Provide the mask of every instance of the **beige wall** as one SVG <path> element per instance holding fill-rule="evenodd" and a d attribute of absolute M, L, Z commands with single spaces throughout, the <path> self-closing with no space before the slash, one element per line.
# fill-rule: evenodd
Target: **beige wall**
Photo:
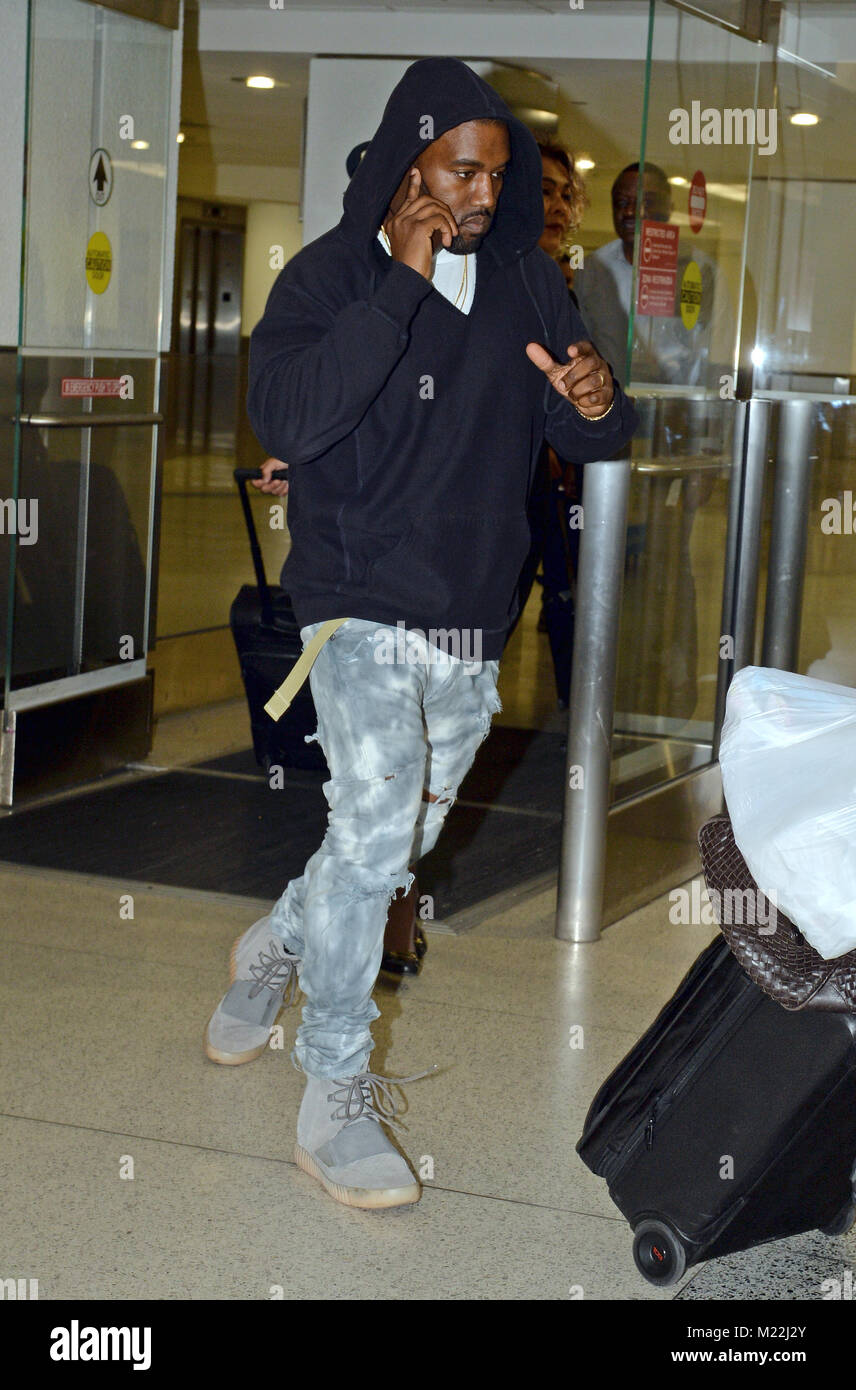
<path fill-rule="evenodd" d="M 264 201 L 253 201 L 248 204 L 245 246 L 241 336 L 247 336 L 262 316 L 268 295 L 283 263 L 287 261 L 301 248 L 302 240 L 297 205 Z M 272 247 L 281 247 L 283 252 L 272 267 Z"/>
<path fill-rule="evenodd" d="M 245 203 L 254 200 L 268 200 L 272 198 L 289 203 L 298 203 L 300 195 L 300 173 L 298 168 L 260 165 L 213 165 L 205 150 L 181 147 L 178 191 L 180 196 Z"/>

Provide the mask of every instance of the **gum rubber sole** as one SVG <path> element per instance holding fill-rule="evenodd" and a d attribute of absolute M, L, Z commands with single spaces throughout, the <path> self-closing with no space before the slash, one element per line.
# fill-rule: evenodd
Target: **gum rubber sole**
<path fill-rule="evenodd" d="M 241 1053 L 228 1053 L 222 1052 L 212 1047 L 208 1040 L 208 1025 L 206 1025 L 204 1037 L 206 1055 L 212 1061 L 224 1065 L 239 1065 L 257 1058 L 269 1047 L 267 1041 L 259 1047 Z"/>
<path fill-rule="evenodd" d="M 418 1182 L 400 1188 L 372 1189 L 342 1186 L 327 1178 L 309 1151 L 297 1144 L 293 1153 L 297 1166 L 320 1182 L 331 1196 L 343 1205 L 363 1209 L 386 1209 L 415 1203 L 420 1199 L 422 1190 Z"/>

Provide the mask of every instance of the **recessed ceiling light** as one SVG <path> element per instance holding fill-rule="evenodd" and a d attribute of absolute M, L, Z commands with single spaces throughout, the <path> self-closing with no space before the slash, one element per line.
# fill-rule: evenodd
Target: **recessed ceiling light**
<path fill-rule="evenodd" d="M 246 78 L 246 86 L 251 88 L 266 89 L 272 89 L 275 85 L 274 79 L 264 75 L 253 75 Z"/>
<path fill-rule="evenodd" d="M 515 104 L 513 108 L 515 115 L 525 124 L 531 127 L 536 134 L 555 133 L 558 127 L 558 116 L 556 112 L 541 108 Z"/>
<path fill-rule="evenodd" d="M 596 167 L 594 161 L 585 155 L 574 160 L 576 169 L 583 171 L 588 171 Z"/>
<path fill-rule="evenodd" d="M 689 182 L 684 176 L 673 176 L 668 179 L 668 182 L 672 185 L 678 187 L 689 187 Z"/>
<path fill-rule="evenodd" d="M 149 148 L 149 142 L 142 140 L 135 140 L 131 142 L 131 149 L 143 150 Z"/>
<path fill-rule="evenodd" d="M 816 114 L 808 112 L 801 111 L 793 113 L 790 117 L 790 123 L 800 126 L 813 126 L 819 123 L 819 118 Z"/>
<path fill-rule="evenodd" d="M 178 143 L 184 143 L 186 137 L 184 133 L 180 131 L 177 135 L 176 139 Z"/>

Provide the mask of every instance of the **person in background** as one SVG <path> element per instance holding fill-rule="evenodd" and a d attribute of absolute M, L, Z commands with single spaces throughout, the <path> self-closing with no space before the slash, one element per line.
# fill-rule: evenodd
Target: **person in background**
<path fill-rule="evenodd" d="M 713 491 L 714 473 L 694 468 L 692 460 L 701 451 L 710 449 L 708 436 L 722 419 L 718 399 L 711 410 L 676 393 L 658 404 L 658 426 L 651 445 L 674 464 L 686 458 L 686 472 L 669 479 L 669 500 L 658 515 L 676 523 L 676 571 L 667 573 L 660 564 L 646 567 L 639 594 L 625 590 L 625 611 L 632 625 L 634 601 L 646 612 L 667 610 L 666 594 L 670 588 L 682 595 L 673 620 L 659 633 L 656 654 L 637 652 L 625 672 L 624 707 L 637 714 L 655 713 L 681 719 L 691 719 L 698 699 L 698 619 L 690 543 L 695 515 Z M 730 297 L 723 275 L 686 227 L 679 230 L 675 312 L 669 317 L 634 313 L 632 380 L 673 386 L 719 388 L 723 374 L 732 370 L 735 332 Z M 669 223 L 673 212 L 672 188 L 664 169 L 647 162 L 641 175 L 638 162 L 628 165 L 617 175 L 611 190 L 613 222 L 616 238 L 589 255 L 575 282 L 580 306 L 593 341 L 620 379 L 629 379 L 628 330 L 634 279 L 633 262 L 638 203 L 641 199 L 640 219 Z M 690 330 L 683 324 L 678 298 L 682 277 L 691 259 L 701 271 L 701 305 L 697 323 Z M 650 521 L 646 521 L 627 555 L 645 554 Z M 665 673 L 666 689 L 655 696 L 650 691 L 661 670 Z M 667 484 L 654 481 L 653 492 Z M 638 684 L 632 684 L 631 672 L 637 672 Z"/>
<path fill-rule="evenodd" d="M 568 288 L 572 290 L 574 273 L 570 264 L 569 249 L 570 239 L 580 225 L 588 199 L 582 178 L 576 168 L 573 156 L 566 148 L 553 141 L 540 141 L 539 145 L 542 161 L 542 193 L 544 201 L 545 226 L 539 244 L 549 255 L 558 261 L 568 283 Z"/>
<path fill-rule="evenodd" d="M 585 265 L 575 281 L 578 300 L 583 317 L 598 348 L 623 381 L 626 376 L 629 320 L 633 282 L 633 260 L 638 198 L 642 201 L 641 218 L 668 224 L 673 212 L 672 190 L 666 173 L 657 165 L 646 162 L 639 194 L 639 162 L 626 166 L 616 177 L 611 192 L 613 219 L 616 238 L 586 257 Z M 726 370 L 733 350 L 734 322 L 727 287 L 715 263 L 690 240 L 682 228 L 679 242 L 676 301 L 684 271 L 691 258 L 698 264 L 702 279 L 701 308 L 697 323 L 690 330 L 684 326 L 677 302 L 672 316 L 634 315 L 633 380 L 688 386 L 719 386 L 719 375 Z"/>

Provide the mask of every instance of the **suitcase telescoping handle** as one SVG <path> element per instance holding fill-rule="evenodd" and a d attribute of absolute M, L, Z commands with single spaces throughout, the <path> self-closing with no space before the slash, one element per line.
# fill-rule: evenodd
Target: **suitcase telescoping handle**
<path fill-rule="evenodd" d="M 261 605 L 262 621 L 267 625 L 272 625 L 273 613 L 269 589 L 255 525 L 247 493 L 246 481 L 262 479 L 262 469 L 236 468 L 233 475 L 238 488 L 248 534 Z M 288 480 L 288 470 L 284 468 L 273 471 L 272 478 L 279 480 Z"/>

